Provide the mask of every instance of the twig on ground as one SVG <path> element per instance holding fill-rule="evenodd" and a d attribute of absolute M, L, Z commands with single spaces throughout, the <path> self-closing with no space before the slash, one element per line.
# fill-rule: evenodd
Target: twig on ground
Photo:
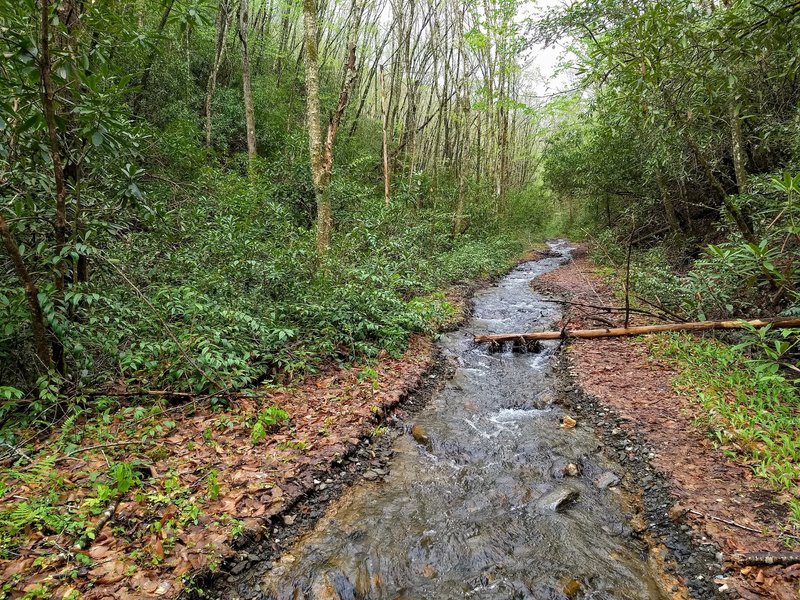
<path fill-rule="evenodd" d="M 593 315 L 589 315 L 591 316 L 585 317 L 589 320 L 600 323 L 609 327 L 613 327 L 616 325 L 608 319 L 599 316 Z"/>
<path fill-rule="evenodd" d="M 135 390 L 120 392 L 107 392 L 100 390 L 89 390 L 84 394 L 89 397 L 97 397 L 102 396 L 128 398 L 128 397 L 143 396 L 169 397 L 184 398 L 192 398 L 200 395 L 187 392 L 183 392 L 164 390 Z"/>
<path fill-rule="evenodd" d="M 745 530 L 751 532 L 761 534 L 763 535 L 763 531 L 738 523 L 736 521 L 724 519 L 713 515 L 706 515 L 690 508 L 687 512 L 691 514 L 719 522 Z"/>
<path fill-rule="evenodd" d="M 800 563 L 800 553 L 796 552 L 755 552 L 751 553 L 736 553 L 731 556 L 732 559 L 742 565 L 749 566 L 770 566 L 775 565 L 788 566 Z"/>
<path fill-rule="evenodd" d="M 85 550 L 98 535 L 102 529 L 113 517 L 121 501 L 121 496 L 117 495 L 111 502 L 95 523 L 94 526 L 78 539 L 73 545 L 73 550 Z"/>
<path fill-rule="evenodd" d="M 24 452 L 18 447 L 11 444 L 7 442 L 3 442 L 3 445 L 7 447 L 14 453 L 28 461 L 29 463 L 33 463 L 33 460 Z"/>
<path fill-rule="evenodd" d="M 115 442 L 100 444 L 78 448 L 56 459 L 56 462 L 69 458 L 77 454 L 97 449 L 120 446 L 135 445 L 142 445 L 148 443 L 141 441 L 122 441 L 118 442 Z"/>

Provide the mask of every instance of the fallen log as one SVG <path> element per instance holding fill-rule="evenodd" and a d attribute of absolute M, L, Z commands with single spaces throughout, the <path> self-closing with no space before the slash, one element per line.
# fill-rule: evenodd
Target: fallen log
<path fill-rule="evenodd" d="M 776 565 L 787 566 L 800 563 L 800 553 L 796 552 L 755 552 L 753 553 L 739 553 L 733 554 L 731 558 L 736 562 L 742 565 L 749 566 L 767 566 Z"/>
<path fill-rule="evenodd" d="M 663 332 L 686 331 L 700 331 L 720 329 L 741 329 L 748 325 L 755 327 L 763 327 L 771 325 L 780 328 L 800 327 L 800 317 L 785 317 L 781 318 L 757 319 L 748 321 L 740 320 L 708 321 L 643 326 L 570 330 L 497 334 L 474 336 L 475 343 L 489 342 L 493 343 L 566 339 L 571 338 L 598 338 L 643 335 Z"/>

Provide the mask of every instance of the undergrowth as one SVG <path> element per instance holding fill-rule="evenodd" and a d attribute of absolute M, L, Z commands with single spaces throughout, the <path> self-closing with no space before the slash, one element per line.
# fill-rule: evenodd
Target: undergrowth
<path fill-rule="evenodd" d="M 784 373 L 765 367 L 764 361 L 749 358 L 745 347 L 726 344 L 713 338 L 698 338 L 689 334 L 679 333 L 650 337 L 647 342 L 654 356 L 672 361 L 681 373 L 674 381 L 675 390 L 701 404 L 704 416 L 697 418 L 696 425 L 705 429 L 716 445 L 729 457 L 747 464 L 754 474 L 780 495 L 791 511 L 791 525 L 796 529 L 800 524 L 800 395 L 797 385 Z"/>

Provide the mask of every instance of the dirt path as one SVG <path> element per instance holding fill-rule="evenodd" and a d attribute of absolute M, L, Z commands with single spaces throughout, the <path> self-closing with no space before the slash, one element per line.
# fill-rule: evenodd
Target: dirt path
<path fill-rule="evenodd" d="M 800 567 L 740 568 L 729 559 L 733 553 L 782 549 L 775 535 L 763 535 L 760 531 L 782 531 L 787 511 L 753 476 L 749 469 L 725 457 L 692 422 L 702 408 L 673 391 L 672 382 L 677 373 L 671 365 L 654 359 L 641 339 L 617 338 L 613 339 L 577 340 L 570 344 L 565 364 L 576 380 L 579 396 L 575 403 L 602 434 L 606 444 L 638 477 L 648 509 L 648 526 L 659 540 L 670 546 L 676 545 L 674 525 L 690 533 L 695 547 L 710 549 L 704 554 L 678 556 L 690 585 L 700 577 L 713 579 L 716 587 L 727 595 L 739 598 L 797 598 Z M 610 289 L 595 273 L 595 266 L 584 256 L 579 255 L 574 261 L 544 276 L 535 283 L 536 289 L 558 298 L 568 297 L 573 302 L 611 306 L 618 305 Z M 574 308 L 566 314 L 561 325 L 599 327 L 592 316 L 598 311 Z M 600 317 L 619 325 L 622 318 L 604 314 Z"/>

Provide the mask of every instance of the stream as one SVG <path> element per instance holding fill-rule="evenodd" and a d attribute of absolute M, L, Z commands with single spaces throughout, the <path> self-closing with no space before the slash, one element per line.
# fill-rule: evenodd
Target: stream
<path fill-rule="evenodd" d="M 565 242 L 552 242 L 553 256 L 521 264 L 495 285 L 475 294 L 473 315 L 461 329 L 441 337 L 441 350 L 457 362 L 456 374 L 414 419 L 415 435 L 401 435 L 394 444 L 391 468 L 384 481 L 363 481 L 346 492 L 293 548 L 277 561 L 260 582 L 262 597 L 274 600 L 327 599 L 439 599 L 462 598 L 499 599 L 665 599 L 656 570 L 648 561 L 646 546 L 632 536 L 628 523 L 631 511 L 611 474 L 623 471 L 600 454 L 598 440 L 588 427 L 562 428 L 563 411 L 554 403 L 552 357 L 559 342 L 545 343 L 538 352 L 490 352 L 472 342 L 473 334 L 546 329 L 559 318 L 559 308 L 530 290 L 529 281 L 567 261 L 570 250 Z"/>

